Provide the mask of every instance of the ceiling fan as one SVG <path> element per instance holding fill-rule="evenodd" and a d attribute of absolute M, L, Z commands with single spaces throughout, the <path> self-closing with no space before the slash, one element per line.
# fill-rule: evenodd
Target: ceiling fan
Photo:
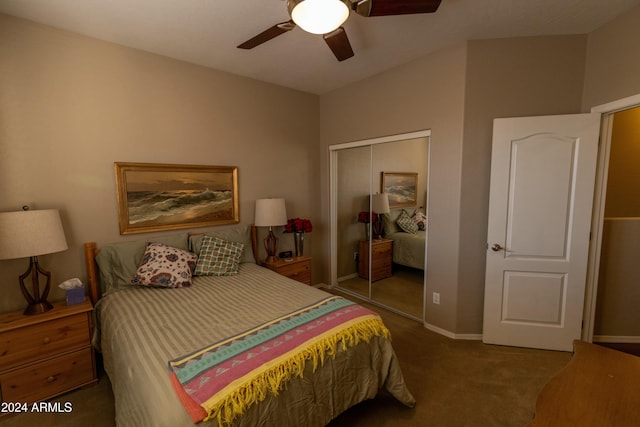
<path fill-rule="evenodd" d="M 354 56 L 353 50 L 342 24 L 347 20 L 351 10 L 364 17 L 430 13 L 436 12 L 442 0 L 287 0 L 287 7 L 291 19 L 287 21 L 276 24 L 241 44 L 236 47 L 243 49 L 251 49 L 268 41 L 299 26 L 304 30 L 316 34 L 321 34 L 327 44 L 338 60 L 342 61 Z"/>

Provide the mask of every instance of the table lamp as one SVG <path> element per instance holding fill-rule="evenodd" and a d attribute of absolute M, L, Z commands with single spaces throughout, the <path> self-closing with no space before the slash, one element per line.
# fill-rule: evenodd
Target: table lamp
<path fill-rule="evenodd" d="M 285 200 L 281 198 L 269 198 L 267 199 L 260 199 L 256 200 L 255 211 L 255 226 L 262 227 L 269 227 L 269 233 L 264 241 L 267 254 L 265 262 L 270 263 L 275 262 L 276 258 L 278 239 L 273 233 L 272 226 L 282 226 L 287 224 L 287 218 L 285 204 Z"/>
<path fill-rule="evenodd" d="M 372 222 L 372 226 L 374 238 L 377 240 L 381 238 L 383 231 L 383 220 L 381 215 L 390 212 L 389 201 L 387 193 L 377 193 L 372 196 L 372 210 L 376 215 L 375 221 Z"/>
<path fill-rule="evenodd" d="M 37 256 L 64 251 L 68 248 L 58 210 L 54 209 L 44 210 L 30 210 L 24 206 L 22 211 L 0 213 L 0 260 L 6 259 L 31 258 L 27 271 L 19 277 L 20 288 L 28 304 L 24 311 L 25 315 L 44 313 L 54 307 L 47 300 L 50 288 L 51 273 L 45 270 L 39 265 Z M 32 290 L 30 294 L 23 281 L 31 274 Z M 46 285 L 41 293 L 39 275 L 46 276 Z"/>

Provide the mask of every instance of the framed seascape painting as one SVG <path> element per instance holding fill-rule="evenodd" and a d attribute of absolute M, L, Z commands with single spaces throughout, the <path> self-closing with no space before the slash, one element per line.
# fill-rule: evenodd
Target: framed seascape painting
<path fill-rule="evenodd" d="M 417 189 L 418 173 L 408 172 L 381 172 L 381 192 L 387 193 L 389 201 L 390 209 L 402 207 L 411 207 L 417 205 Z"/>
<path fill-rule="evenodd" d="M 127 163 L 115 162 L 115 173 L 119 216 L 120 234 L 128 234 L 236 223 L 239 223 L 238 198 L 238 167 L 139 163 Z"/>

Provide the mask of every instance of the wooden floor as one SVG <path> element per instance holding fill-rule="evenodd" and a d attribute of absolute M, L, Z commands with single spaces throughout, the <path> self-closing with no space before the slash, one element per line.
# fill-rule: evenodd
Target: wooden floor
<path fill-rule="evenodd" d="M 371 296 L 373 300 L 384 305 L 395 309 L 419 319 L 423 318 L 424 282 L 424 272 L 421 270 L 397 265 L 393 265 L 393 274 L 391 277 L 379 280 L 372 283 Z M 355 277 L 340 282 L 339 285 L 342 289 L 361 295 L 366 298 L 368 295 L 368 280 L 359 277 Z"/>

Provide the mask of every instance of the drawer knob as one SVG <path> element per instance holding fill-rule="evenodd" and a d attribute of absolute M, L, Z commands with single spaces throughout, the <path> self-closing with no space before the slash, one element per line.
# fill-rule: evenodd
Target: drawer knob
<path fill-rule="evenodd" d="M 49 383 L 53 383 L 56 379 L 56 377 L 54 376 L 50 376 L 47 378 L 47 382 Z"/>
<path fill-rule="evenodd" d="M 52 340 L 48 337 L 46 337 L 42 340 L 43 344 L 49 344 L 51 341 Z"/>

